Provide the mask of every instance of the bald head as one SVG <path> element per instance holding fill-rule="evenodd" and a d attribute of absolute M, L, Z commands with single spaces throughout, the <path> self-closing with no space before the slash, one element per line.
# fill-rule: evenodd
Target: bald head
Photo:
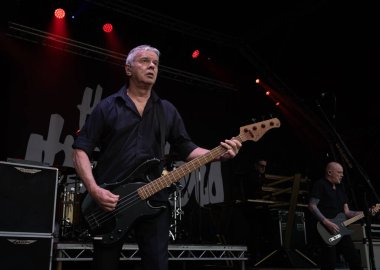
<path fill-rule="evenodd" d="M 337 162 L 330 162 L 326 165 L 325 174 L 325 178 L 329 181 L 334 184 L 339 184 L 341 181 L 344 175 L 344 173 L 343 168 L 341 164 Z"/>

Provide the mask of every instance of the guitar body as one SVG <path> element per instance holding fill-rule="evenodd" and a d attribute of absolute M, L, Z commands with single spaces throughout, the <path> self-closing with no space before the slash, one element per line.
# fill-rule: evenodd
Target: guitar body
<path fill-rule="evenodd" d="M 143 182 L 136 182 L 142 175 L 149 180 L 148 172 L 160 162 L 155 159 L 147 161 L 138 167 L 127 179 L 120 183 L 114 184 L 109 184 L 101 186 L 120 196 L 115 210 L 109 212 L 103 211 L 88 193 L 82 202 L 81 209 L 84 218 L 94 238 L 105 244 L 110 244 L 119 240 L 124 237 L 136 220 L 142 217 L 158 214 L 163 207 L 155 207 L 150 204 L 149 200 L 144 200 L 140 198 L 137 192 L 138 189 L 146 185 L 146 181 Z M 128 182 L 133 178 L 133 183 Z M 142 181 L 145 179 L 141 178 Z"/>
<path fill-rule="evenodd" d="M 336 245 L 341 239 L 344 235 L 347 235 L 352 233 L 353 231 L 347 228 L 344 224 L 345 220 L 346 222 L 346 217 L 344 213 L 339 213 L 335 218 L 330 220 L 334 223 L 339 226 L 340 231 L 336 234 L 332 234 L 322 223 L 318 222 L 317 225 L 317 229 L 320 235 L 326 244 L 330 245 L 331 246 Z"/>
<path fill-rule="evenodd" d="M 352 233 L 354 231 L 347 228 L 349 225 L 365 217 L 364 213 L 363 212 L 359 214 L 347 220 L 346 221 L 346 217 L 344 213 L 340 213 L 333 219 L 329 221 L 331 221 L 335 224 L 339 226 L 340 232 L 337 234 L 331 234 L 330 231 L 325 228 L 324 225 L 319 222 L 317 224 L 317 229 L 320 235 L 325 242 L 326 244 L 331 245 L 329 246 L 335 245 L 339 242 L 344 235 L 347 235 Z M 375 215 L 379 210 L 380 208 L 380 204 L 376 204 L 369 209 L 369 211 L 371 215 Z"/>

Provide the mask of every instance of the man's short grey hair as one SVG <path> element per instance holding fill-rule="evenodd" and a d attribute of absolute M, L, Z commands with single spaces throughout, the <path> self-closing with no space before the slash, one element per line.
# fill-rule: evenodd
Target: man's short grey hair
<path fill-rule="evenodd" d="M 160 56 L 160 51 L 156 48 L 153 47 L 149 45 L 140 45 L 134 48 L 128 53 L 125 64 L 128 65 L 132 65 L 132 64 L 135 59 L 137 53 L 141 51 L 151 51 L 155 53 L 159 58 Z"/>

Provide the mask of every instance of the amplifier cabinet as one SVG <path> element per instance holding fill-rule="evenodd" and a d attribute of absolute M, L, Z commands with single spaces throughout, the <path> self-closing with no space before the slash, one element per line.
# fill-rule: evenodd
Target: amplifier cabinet
<path fill-rule="evenodd" d="M 57 196 L 58 172 L 57 168 L 0 161 L 0 212 L 3 216 L 0 220 L 0 231 L 19 233 L 27 232 L 34 233 L 54 233 L 55 217 Z"/>
<path fill-rule="evenodd" d="M 369 246 L 368 242 L 363 241 L 361 242 L 354 242 L 355 246 L 360 252 L 361 257 L 362 265 L 364 269 L 371 269 L 370 264 L 371 266 L 370 259 L 369 254 L 370 254 L 369 250 Z M 380 270 L 380 241 L 373 241 L 372 244 L 373 248 L 375 268 Z"/>
<path fill-rule="evenodd" d="M 349 230 L 350 228 L 353 232 L 351 235 L 352 240 L 357 242 L 364 241 L 362 240 L 368 238 L 367 233 L 367 226 L 365 223 L 364 225 L 360 224 L 356 223 L 358 224 L 353 224 L 349 226 Z M 370 229 L 371 239 L 372 237 L 373 241 L 380 241 L 380 224 L 371 224 Z"/>
<path fill-rule="evenodd" d="M 305 221 L 304 212 L 296 211 L 294 214 L 294 218 L 293 227 L 289 228 L 292 234 L 291 242 L 291 246 L 295 248 L 302 249 L 306 247 L 307 242 Z M 284 245 L 286 229 L 287 229 L 288 214 L 288 210 L 271 209 L 271 215 L 273 220 L 278 229 L 275 232 L 275 234 L 278 234 L 278 241 L 276 247 L 280 247 Z"/>
<path fill-rule="evenodd" d="M 0 254 L 1 270 L 52 270 L 53 247 L 54 239 L 50 234 L 12 234 L 4 232 L 0 232 Z"/>

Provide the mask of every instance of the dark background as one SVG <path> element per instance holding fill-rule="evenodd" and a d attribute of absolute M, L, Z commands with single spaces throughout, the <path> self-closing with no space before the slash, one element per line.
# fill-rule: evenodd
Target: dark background
<path fill-rule="evenodd" d="M 46 134 L 50 114 L 59 113 L 65 120 L 62 140 L 67 133 L 73 135 L 78 128 L 79 113 L 76 107 L 80 103 L 85 86 L 95 88 L 99 83 L 103 88 L 103 97 L 118 90 L 124 82 L 123 60 L 129 50 L 135 46 L 146 43 L 157 47 L 162 52 L 160 74 L 155 89 L 160 96 L 173 102 L 182 114 L 190 134 L 197 144 L 210 148 L 217 146 L 221 140 L 238 135 L 240 126 L 275 117 L 281 121 L 281 128 L 268 131 L 258 142 L 246 142 L 237 158 L 224 164 L 228 173 L 227 181 L 233 181 L 234 171 L 245 169 L 256 156 L 264 156 L 269 160 L 268 173 L 282 175 L 301 174 L 315 180 L 322 174 L 325 162 L 335 158 L 345 166 L 346 183 L 355 207 L 378 202 L 378 159 L 380 136 L 380 113 L 377 102 L 379 49 L 377 16 L 374 4 L 339 1 L 245 1 L 207 3 L 203 1 L 179 1 L 171 3 L 167 1 L 27 1 L 8 1 L 3 9 L 1 38 L 2 74 L 1 120 L 2 132 L 0 159 L 23 158 L 30 133 Z M 58 43 L 46 37 L 53 25 L 53 10 L 58 7 L 66 8 L 67 39 Z M 100 30 L 104 22 L 114 23 L 113 42 Z M 197 48 L 201 53 L 200 59 L 191 59 L 191 54 Z M 265 95 L 265 90 L 271 90 L 273 99 Z M 256 84 L 257 77 L 264 84 Z M 21 25 L 23 30 L 14 30 Z"/>

